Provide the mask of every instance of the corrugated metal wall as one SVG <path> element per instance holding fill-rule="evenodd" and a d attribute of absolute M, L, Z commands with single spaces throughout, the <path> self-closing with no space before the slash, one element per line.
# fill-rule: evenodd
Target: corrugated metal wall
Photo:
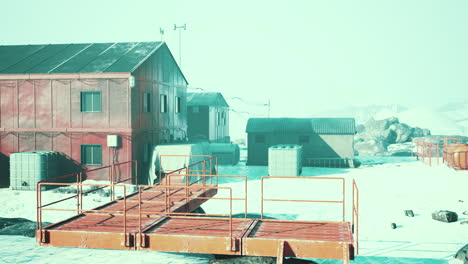
<path fill-rule="evenodd" d="M 38 131 L 45 129 L 84 128 L 94 128 L 107 129 L 111 128 L 120 129 L 130 127 L 129 103 L 128 79 L 80 79 L 68 80 L 0 80 L 0 124 L 3 129 L 34 129 Z M 102 112 L 96 113 L 87 113 L 81 112 L 80 95 L 81 91 L 100 91 L 102 99 Z"/>
<path fill-rule="evenodd" d="M 0 119 L 2 131 L 0 139 L 0 152 L 9 157 L 9 153 L 37 150 L 49 150 L 61 152 L 77 162 L 81 162 L 81 144 L 102 144 L 102 154 L 103 166 L 111 164 L 114 158 L 107 146 L 107 134 L 119 134 L 124 138 L 116 162 L 123 162 L 132 159 L 131 152 L 131 143 L 129 139 L 129 104 L 123 103 L 128 101 L 128 79 L 94 79 L 52 80 L 42 79 L 40 80 L 0 80 Z M 98 113 L 81 112 L 81 91 L 101 91 L 102 111 Z M 94 179 L 101 180 L 107 180 L 108 172 L 93 175 Z"/>
<path fill-rule="evenodd" d="M 145 130 L 150 130 L 155 140 L 155 144 L 161 142 L 170 142 L 172 138 L 181 140 L 187 138 L 187 111 L 186 102 L 187 90 L 184 78 L 180 73 L 174 60 L 168 48 L 163 46 L 135 71 L 134 75 L 136 79 L 136 86 L 134 90 L 139 92 L 133 92 L 133 103 L 132 112 L 133 128 Z M 141 111 L 142 105 L 142 92 L 147 92 L 151 93 L 152 111 L 147 113 Z M 167 95 L 167 112 L 163 113 L 160 110 L 160 94 Z M 181 97 L 181 106 L 180 113 L 176 113 L 175 109 L 176 101 L 176 97 Z"/>
<path fill-rule="evenodd" d="M 114 162 L 123 162 L 138 158 L 141 177 L 148 166 L 146 147 L 187 137 L 186 83 L 167 47 L 163 46 L 134 71 L 136 86 L 131 88 L 128 78 L 108 78 L 112 73 L 101 74 L 96 73 L 96 78 L 81 79 L 75 78 L 66 79 L 62 77 L 55 79 L 46 74 L 35 80 L 0 80 L 0 152 L 7 156 L 14 152 L 37 150 L 50 150 L 62 152 L 77 162 L 81 162 L 81 144 L 102 144 L 103 167 Z M 100 91 L 102 111 L 97 113 L 81 112 L 81 91 Z M 119 134 L 122 138 L 122 146 L 115 154 L 107 146 L 107 134 Z M 143 92 L 151 93 L 151 111 L 147 113 L 142 111 Z M 160 112 L 159 98 L 161 93 L 168 96 L 168 110 L 165 114 Z M 175 113 L 175 96 L 181 97 L 181 113 Z M 107 181 L 108 173 L 89 175 L 94 179 Z"/>
<path fill-rule="evenodd" d="M 354 159 L 354 147 L 353 143 L 354 139 L 354 135 L 325 135 L 296 133 L 248 133 L 248 165 L 268 165 L 268 149 L 270 146 L 282 144 L 300 144 L 303 148 L 303 159 L 304 161 L 309 158 L 345 158 Z M 299 137 L 304 135 L 309 136 L 309 143 L 299 143 Z M 255 137 L 258 135 L 264 135 L 265 139 L 265 143 L 257 143 Z"/>

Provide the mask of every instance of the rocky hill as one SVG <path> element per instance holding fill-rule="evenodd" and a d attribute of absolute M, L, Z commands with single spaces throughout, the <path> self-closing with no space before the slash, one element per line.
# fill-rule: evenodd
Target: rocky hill
<path fill-rule="evenodd" d="M 412 139 L 416 137 L 431 135 L 430 129 L 424 129 L 417 127 L 412 127 L 404 123 L 400 123 L 398 118 L 393 117 L 381 120 L 377 120 L 371 119 L 364 124 L 357 126 L 357 133 L 355 136 L 355 147 L 356 155 L 365 156 L 388 155 L 402 156 L 406 155 L 410 155 L 411 148 L 410 144 Z"/>

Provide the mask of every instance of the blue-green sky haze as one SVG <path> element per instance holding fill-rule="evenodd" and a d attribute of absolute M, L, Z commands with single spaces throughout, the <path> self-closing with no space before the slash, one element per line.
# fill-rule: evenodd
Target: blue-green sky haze
<path fill-rule="evenodd" d="M 178 58 L 178 33 L 172 29 L 174 23 L 187 23 L 187 31 L 183 32 L 182 68 L 192 86 L 222 92 L 227 96 L 240 96 L 250 100 L 264 102 L 271 98 L 273 116 L 306 116 L 310 113 L 341 105 L 389 104 L 420 105 L 443 103 L 467 98 L 468 76 L 468 0 L 382 0 L 343 1 L 331 0 L 287 1 L 113 1 L 73 1 L 55 0 L 33 1 L 2 1 L 0 44 L 70 43 L 76 42 L 149 41 L 160 39 L 159 27 L 165 27 L 165 38 L 175 57 Z"/>

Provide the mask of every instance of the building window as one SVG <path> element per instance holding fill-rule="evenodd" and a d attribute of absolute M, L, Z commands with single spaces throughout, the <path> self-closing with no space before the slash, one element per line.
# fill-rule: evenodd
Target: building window
<path fill-rule="evenodd" d="M 101 104 L 101 92 L 99 91 L 85 91 L 81 92 L 81 112 L 100 112 L 102 111 Z"/>
<path fill-rule="evenodd" d="M 309 136 L 299 136 L 299 144 L 308 144 L 309 142 Z"/>
<path fill-rule="evenodd" d="M 160 112 L 163 113 L 167 112 L 168 110 L 167 99 L 167 95 L 161 94 L 160 97 Z"/>
<path fill-rule="evenodd" d="M 195 113 L 199 113 L 200 111 L 199 107 L 197 106 L 193 106 L 192 108 L 192 112 Z"/>
<path fill-rule="evenodd" d="M 180 113 L 181 111 L 181 97 L 176 96 L 175 99 L 175 111 L 176 113 Z"/>
<path fill-rule="evenodd" d="M 222 112 L 222 115 L 223 125 L 225 125 L 226 127 L 227 123 L 227 113 L 226 112 Z"/>
<path fill-rule="evenodd" d="M 145 112 L 151 112 L 151 94 L 147 92 L 145 92 L 144 91 L 143 96 L 142 111 Z"/>
<path fill-rule="evenodd" d="M 101 166 L 102 164 L 102 145 L 98 144 L 85 144 L 81 145 L 81 164 L 87 166 Z"/>
<path fill-rule="evenodd" d="M 265 143 L 265 135 L 256 135 L 255 138 L 255 143 Z"/>

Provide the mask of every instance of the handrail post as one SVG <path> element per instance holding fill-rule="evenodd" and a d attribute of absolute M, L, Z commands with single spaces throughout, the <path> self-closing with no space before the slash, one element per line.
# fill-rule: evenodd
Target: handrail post
<path fill-rule="evenodd" d="M 261 180 L 261 219 L 263 219 L 264 206 L 263 202 L 264 204 L 264 178 L 262 175 Z"/>
<path fill-rule="evenodd" d="M 206 176 L 205 178 L 206 174 L 206 160 L 203 160 L 202 165 L 202 173 L 203 181 L 202 179 L 203 185 L 204 186 L 206 186 Z"/>
<path fill-rule="evenodd" d="M 345 180 L 343 177 L 342 182 L 342 191 L 343 189 L 342 194 L 342 221 L 345 222 L 345 212 L 346 196 L 345 197 L 346 187 Z"/>
<path fill-rule="evenodd" d="M 165 174 L 165 206 L 166 204 L 165 209 L 166 214 L 168 213 L 169 209 L 169 202 L 170 204 L 169 198 L 168 191 L 170 191 L 170 188 L 168 186 L 167 181 L 168 183 L 168 178 L 169 178 L 171 174 L 167 174 L 166 176 Z"/>
<path fill-rule="evenodd" d="M 124 240 L 125 246 L 129 246 L 129 244 L 127 238 L 127 222 L 126 224 L 127 219 L 127 215 L 126 210 L 127 212 L 126 201 L 126 186 L 124 185 L 122 185 L 123 189 L 123 198 L 124 202 L 123 207 L 123 224 Z"/>
<path fill-rule="evenodd" d="M 111 192 L 112 200 L 115 200 L 115 183 L 114 185 L 115 179 L 115 166 L 116 165 L 112 164 L 111 169 L 112 173 L 110 174 L 112 175 L 111 180 Z"/>
<path fill-rule="evenodd" d="M 79 206 L 80 202 L 79 189 L 78 182 L 79 184 L 79 173 L 77 173 L 76 176 L 76 185 L 77 199 L 77 204 L 76 202 L 77 209 L 77 216 L 79 213 Z"/>
<path fill-rule="evenodd" d="M 139 207 L 138 208 L 139 212 L 138 216 L 139 220 L 139 225 L 138 223 L 139 228 L 138 230 L 140 241 L 140 245 L 144 246 L 143 236 L 142 231 L 142 219 L 141 209 L 142 205 L 141 192 L 141 187 L 137 186 L 138 190 L 138 197 L 139 201 L 138 203 Z"/>
<path fill-rule="evenodd" d="M 230 196 L 230 212 L 229 217 L 230 227 L 229 232 L 231 247 L 231 251 L 235 251 L 236 250 L 235 243 L 233 240 L 233 229 L 232 212 L 232 188 L 229 188 Z"/>
<path fill-rule="evenodd" d="M 138 164 L 139 166 L 138 160 L 135 160 L 135 185 L 138 185 L 139 184 L 138 179 Z"/>
<path fill-rule="evenodd" d="M 162 155 L 159 155 L 159 175 L 158 179 L 159 177 L 158 183 L 159 181 L 159 185 L 162 181 Z"/>
<path fill-rule="evenodd" d="M 186 201 L 187 201 L 186 206 L 187 213 L 190 213 L 190 206 L 189 191 L 189 187 L 188 189 L 189 183 L 189 178 L 188 173 L 189 175 L 188 165 L 186 168 L 185 183 L 186 189 L 185 187 Z"/>
<path fill-rule="evenodd" d="M 245 193 L 244 198 L 245 200 L 244 199 L 245 206 L 244 204 L 245 210 L 245 218 L 247 218 L 248 210 L 248 191 L 247 176 L 245 176 Z"/>
<path fill-rule="evenodd" d="M 79 214 L 83 213 L 82 212 L 82 205 L 83 201 L 82 192 L 82 172 L 80 172 L 79 175 L 79 180 L 77 188 L 78 188 L 79 201 L 78 206 L 79 204 L 78 213 Z"/>
<path fill-rule="evenodd" d="M 38 182 L 36 188 L 36 197 L 37 213 L 37 228 L 39 231 L 39 242 L 42 242 L 43 239 L 42 234 L 42 229 L 43 231 L 42 224 L 42 215 L 41 190 L 41 184 L 42 183 Z"/>

